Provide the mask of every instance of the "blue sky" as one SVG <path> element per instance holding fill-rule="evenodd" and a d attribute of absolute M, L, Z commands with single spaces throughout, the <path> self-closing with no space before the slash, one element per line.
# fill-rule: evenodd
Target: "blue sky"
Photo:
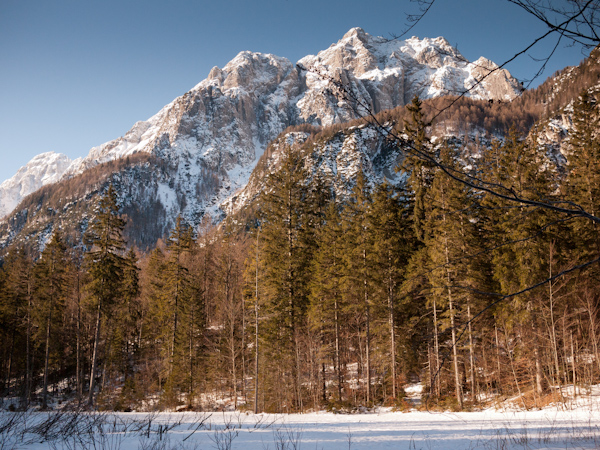
<path fill-rule="evenodd" d="M 90 148 L 123 135 L 136 121 L 147 119 L 176 97 L 183 94 L 205 78 L 213 66 L 222 67 L 240 51 L 247 50 L 271 53 L 296 61 L 307 54 L 314 54 L 340 39 L 351 27 L 360 26 L 370 34 L 388 37 L 399 34 L 406 28 L 406 13 L 417 12 L 417 4 L 408 0 L 332 0 L 272 0 L 212 2 L 200 0 L 101 0 L 0 0 L 0 182 L 10 177 L 36 154 L 48 151 L 64 153 L 73 158 L 86 155 Z M 428 15 L 405 36 L 432 37 L 443 36 L 471 61 L 483 56 L 501 64 L 544 31 L 543 27 L 506 0 L 436 0 Z M 544 57 L 554 42 L 547 41 L 506 67 L 520 80 L 531 79 L 540 65 L 531 58 Z M 560 68 L 578 63 L 584 56 L 578 48 L 561 46 L 537 84 Z"/>

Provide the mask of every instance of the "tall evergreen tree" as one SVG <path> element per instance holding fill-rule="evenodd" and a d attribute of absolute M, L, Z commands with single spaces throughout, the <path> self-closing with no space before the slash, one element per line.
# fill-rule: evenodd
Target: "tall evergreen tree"
<path fill-rule="evenodd" d="M 308 303 L 308 282 L 311 254 L 305 246 L 308 225 L 306 203 L 308 192 L 304 183 L 307 178 L 302 156 L 297 149 L 288 146 L 283 149 L 278 170 L 269 175 L 266 191 L 261 200 L 262 243 L 262 263 L 264 278 L 264 307 L 269 318 L 264 327 L 264 332 L 268 334 L 272 360 L 279 363 L 278 370 L 282 370 L 284 379 L 292 386 L 291 397 L 283 400 L 289 410 L 302 409 L 300 346 L 301 329 L 306 325 L 306 310 Z M 282 395 L 287 397 L 289 391 Z"/>
<path fill-rule="evenodd" d="M 95 212 L 95 216 L 85 236 L 87 244 L 91 247 L 85 256 L 89 280 L 87 287 L 90 297 L 96 309 L 95 332 L 90 373 L 90 381 L 88 397 L 88 405 L 93 406 L 97 365 L 99 357 L 102 319 L 105 314 L 110 311 L 117 300 L 121 297 L 123 289 L 123 272 L 126 265 L 126 261 L 123 255 L 125 250 L 125 242 L 122 235 L 125 222 L 120 216 L 116 192 L 111 184 L 100 200 Z"/>
<path fill-rule="evenodd" d="M 575 203 L 591 214 L 596 216 L 600 215 L 600 136 L 598 131 L 600 127 L 600 107 L 596 98 L 597 94 L 591 94 L 587 91 L 583 91 L 574 106 L 572 119 L 573 123 L 573 129 L 568 140 L 568 175 L 565 183 L 566 199 Z M 600 227 L 598 223 L 577 218 L 573 220 L 572 227 L 579 260 L 584 261 L 600 256 Z"/>
<path fill-rule="evenodd" d="M 33 327 L 32 306 L 33 292 L 32 257 L 22 248 L 11 250 L 5 259 L 3 269 L 4 280 L 0 306 L 1 334 L 2 332 L 3 368 L 2 378 L 6 395 L 10 396 L 16 394 L 13 390 L 13 374 L 25 373 L 21 394 L 23 406 L 27 406 L 32 388 L 34 371 L 33 366 Z M 19 352 L 24 340 L 25 352 Z"/>
<path fill-rule="evenodd" d="M 371 189 L 361 170 L 357 176 L 357 180 L 343 213 L 345 242 L 344 255 L 346 272 L 344 279 L 345 293 L 349 301 L 349 305 L 364 337 L 364 354 L 363 377 L 366 381 L 365 386 L 365 399 L 368 404 L 373 400 L 372 389 L 372 342 L 373 310 L 372 306 L 374 269 L 373 232 L 370 211 L 372 203 Z M 363 345 L 358 345 L 359 349 Z"/>
<path fill-rule="evenodd" d="M 347 306 L 344 304 L 343 289 L 344 262 L 343 257 L 343 236 L 341 217 L 336 204 L 332 201 L 328 207 L 325 219 L 325 225 L 319 229 L 317 237 L 319 245 L 313 260 L 311 291 L 309 313 L 311 325 L 321 336 L 320 362 L 323 367 L 331 361 L 334 369 L 337 401 L 343 401 L 344 371 L 343 347 L 345 343 L 343 332 L 345 328 Z M 326 385 L 327 381 L 323 372 L 323 402 L 327 401 Z"/>
<path fill-rule="evenodd" d="M 551 271 L 548 265 L 551 230 L 559 225 L 549 226 L 557 221 L 546 209 L 516 204 L 487 194 L 482 201 L 486 214 L 485 232 L 488 238 L 489 246 L 493 248 L 491 261 L 496 292 L 509 295 L 548 278 Z M 535 136 L 530 140 L 521 139 L 513 129 L 504 143 L 495 145 L 487 160 L 486 181 L 504 186 L 506 191 L 523 198 L 535 201 L 553 202 L 551 194 L 555 187 L 548 163 L 538 151 Z M 543 389 L 543 379 L 540 342 L 540 309 L 545 302 L 543 289 L 513 297 L 495 308 L 496 319 L 506 335 L 513 331 L 520 337 L 514 341 L 520 345 L 524 354 L 529 354 L 535 366 L 535 391 L 539 394 Z M 511 372 L 516 370 L 512 353 L 509 361 Z M 525 325 L 528 332 L 522 332 Z M 515 381 L 515 388 L 520 388 Z"/>
<path fill-rule="evenodd" d="M 189 270 L 185 261 L 185 257 L 190 251 L 193 241 L 193 230 L 178 216 L 175 227 L 171 231 L 167 242 L 167 246 L 169 253 L 165 266 L 165 281 L 166 297 L 169 303 L 169 309 L 172 313 L 171 326 L 171 335 L 169 353 L 170 364 L 169 373 L 173 372 L 178 346 L 181 342 L 179 331 L 182 312 L 191 295 L 190 288 Z"/>
<path fill-rule="evenodd" d="M 384 182 L 374 190 L 372 207 L 370 213 L 373 230 L 374 244 L 373 248 L 374 254 L 375 280 L 378 286 L 379 307 L 387 311 L 382 317 L 387 317 L 389 344 L 389 360 L 393 401 L 399 397 L 398 351 L 397 320 L 398 315 L 399 289 L 405 274 L 406 267 L 413 250 L 413 243 L 411 225 L 408 219 L 408 208 L 404 205 L 392 186 Z"/>
<path fill-rule="evenodd" d="M 446 328 L 451 334 L 451 349 L 453 364 L 455 395 L 460 407 L 463 407 L 462 377 L 460 369 L 458 334 L 462 328 L 458 324 L 466 322 L 469 332 L 469 364 L 464 364 L 468 369 L 473 398 L 475 394 L 475 372 L 472 343 L 471 310 L 479 301 L 473 293 L 481 289 L 481 279 L 483 275 L 479 270 L 480 266 L 477 256 L 481 250 L 478 223 L 473 195 L 465 185 L 449 177 L 439 169 L 435 175 L 430 192 L 431 208 L 428 219 L 426 246 L 430 264 L 428 275 L 431 288 L 431 301 L 434 309 L 445 310 Z M 440 163 L 451 170 L 458 170 L 458 153 L 448 146 L 443 146 L 440 153 Z"/>
<path fill-rule="evenodd" d="M 42 392 L 42 409 L 47 409 L 48 385 L 50 355 L 52 343 L 56 346 L 60 344 L 62 340 L 57 338 L 57 326 L 61 326 L 62 317 L 68 290 L 68 284 L 69 260 L 66 247 L 62 240 L 59 232 L 55 231 L 50 241 L 46 246 L 34 268 L 35 282 L 35 294 L 36 314 L 39 324 L 39 330 L 44 332 L 44 364 Z M 63 353 L 57 348 L 57 354 Z"/>
<path fill-rule="evenodd" d="M 244 387 L 245 359 L 245 314 L 242 295 L 242 285 L 240 277 L 242 269 L 241 254 L 242 249 L 240 243 L 236 238 L 236 231 L 234 225 L 230 219 L 226 219 L 221 233 L 220 240 L 216 245 L 215 252 L 215 270 L 217 293 L 217 313 L 222 326 L 217 334 L 218 360 L 220 367 L 228 367 L 230 393 L 237 408 L 239 392 L 245 393 Z"/>
<path fill-rule="evenodd" d="M 116 318 L 117 326 L 115 332 L 117 339 L 115 349 L 118 353 L 119 368 L 124 377 L 124 391 L 121 396 L 123 397 L 132 393 L 127 390 L 131 390 L 134 384 L 133 378 L 135 371 L 135 367 L 141 362 L 137 358 L 141 344 L 140 339 L 142 312 L 142 307 L 140 301 L 140 286 L 138 260 L 135 250 L 132 247 L 125 256 L 123 271 L 123 287 L 122 302 L 116 309 Z"/>
<path fill-rule="evenodd" d="M 410 115 L 410 120 L 404 122 L 404 131 L 408 138 L 408 142 L 404 149 L 404 160 L 397 170 L 408 174 L 407 184 L 410 188 L 413 200 L 412 210 L 413 214 L 412 221 L 415 233 L 419 240 L 423 240 L 425 235 L 424 226 L 427 206 L 426 201 L 427 190 L 431 184 L 434 173 L 433 171 L 434 165 L 432 161 L 435 155 L 428 133 L 430 124 L 426 122 L 422 108 L 422 103 L 419 98 L 415 96 L 410 104 L 406 107 Z"/>

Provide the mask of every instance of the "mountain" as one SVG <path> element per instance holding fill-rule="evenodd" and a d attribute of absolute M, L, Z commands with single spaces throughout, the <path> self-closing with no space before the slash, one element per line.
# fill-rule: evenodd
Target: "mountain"
<path fill-rule="evenodd" d="M 14 176 L 0 184 L 0 217 L 4 217 L 16 208 L 21 200 L 26 196 L 45 185 L 55 183 L 60 180 L 63 175 L 70 166 L 72 162 L 67 156 L 53 152 L 47 152 L 36 156 L 24 166 L 20 168 Z"/>
<path fill-rule="evenodd" d="M 207 213 L 217 220 L 224 215 L 221 205 L 247 184 L 253 170 L 270 141 L 291 125 L 308 124 L 321 127 L 341 123 L 363 116 L 365 108 L 375 112 L 404 105 L 417 94 L 422 98 L 431 98 L 472 89 L 467 95 L 477 99 L 512 100 L 521 89 L 517 80 L 485 58 L 470 63 L 443 38 L 394 40 L 371 36 L 359 28 L 353 28 L 328 49 L 301 59 L 296 65 L 284 58 L 268 54 L 241 52 L 223 68 L 213 68 L 206 79 L 162 109 L 150 119 L 136 123 L 125 136 L 91 149 L 87 156 L 43 173 L 34 169 L 35 164 L 24 167 L 19 179 L 32 179 L 17 189 L 0 187 L 0 201 L 5 215 L 23 198 L 48 182 L 85 179 L 89 187 L 85 195 L 101 190 L 104 183 L 112 182 L 120 185 L 122 205 L 134 221 L 148 216 L 141 206 L 148 205 L 156 214 L 153 232 L 133 240 L 144 245 L 151 245 L 173 225 L 178 214 L 194 225 Z M 31 220 L 32 208 L 38 208 L 29 202 L 29 208 L 19 207 L 4 219 L 3 242 L 7 245 Z M 51 228 L 55 220 L 80 199 L 70 196 L 46 224 L 38 214 L 35 220 Z M 93 168 L 112 161 L 125 161 L 120 173 L 90 172 Z M 128 167 L 126 158 L 145 153 L 150 159 Z M 337 81 L 347 88 L 350 96 L 340 96 Z M 94 179 L 90 173 L 101 174 L 103 178 Z"/>

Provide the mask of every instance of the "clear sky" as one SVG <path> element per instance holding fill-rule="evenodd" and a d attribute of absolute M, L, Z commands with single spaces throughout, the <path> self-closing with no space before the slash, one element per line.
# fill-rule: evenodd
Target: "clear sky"
<path fill-rule="evenodd" d="M 205 78 L 213 66 L 222 67 L 239 52 L 245 50 L 272 53 L 295 61 L 308 54 L 316 54 L 341 38 L 350 28 L 358 26 L 370 34 L 388 37 L 402 33 L 406 28 L 406 14 L 417 12 L 417 4 L 408 0 L 231 0 L 223 2 L 191 0 L 0 0 L 0 182 L 10 177 L 36 154 L 54 150 L 74 158 L 86 155 L 90 148 L 123 135 L 136 121 L 147 119 L 176 97 L 183 94 Z M 506 0 L 437 0 L 425 18 L 405 36 L 432 37 L 443 36 L 469 60 L 484 56 L 500 65 L 544 32 L 542 26 Z M 553 42 L 545 42 L 506 67 L 521 81 L 533 77 L 540 65 L 532 59 L 546 56 Z M 534 84 L 538 84 L 558 69 L 579 63 L 585 56 L 578 48 L 561 45 L 545 72 Z"/>

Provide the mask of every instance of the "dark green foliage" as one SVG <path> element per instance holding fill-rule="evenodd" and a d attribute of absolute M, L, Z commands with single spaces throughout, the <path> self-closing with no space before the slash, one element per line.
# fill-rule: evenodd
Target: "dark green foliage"
<path fill-rule="evenodd" d="M 590 93 L 583 90 L 575 103 L 573 113 L 573 129 L 568 142 L 569 153 L 567 156 L 568 162 L 567 166 L 569 171 L 564 188 L 566 200 L 574 202 L 593 215 L 598 216 L 600 212 L 600 107 L 598 103 L 598 92 Z M 577 257 L 583 261 L 600 253 L 600 224 L 595 223 L 588 219 L 576 218 L 572 221 L 573 232 L 578 237 L 577 248 Z"/>
<path fill-rule="evenodd" d="M 279 170 L 269 177 L 267 190 L 261 201 L 262 254 L 261 269 L 263 273 L 264 292 L 263 307 L 266 311 L 267 320 L 263 327 L 270 345 L 271 358 L 283 371 L 283 378 L 294 388 L 286 393 L 286 407 L 293 411 L 301 406 L 300 380 L 301 372 L 299 348 L 301 331 L 305 328 L 309 293 L 308 280 L 312 250 L 310 246 L 309 192 L 304 183 L 307 178 L 302 158 L 297 149 L 287 147 L 282 152 Z"/>
<path fill-rule="evenodd" d="M 424 225 L 426 210 L 426 196 L 428 188 L 431 184 L 433 175 L 433 161 L 436 157 L 432 152 L 432 146 L 427 133 L 428 125 L 425 121 L 421 102 L 416 96 L 407 108 L 410 115 L 410 120 L 405 122 L 404 130 L 408 137 L 408 142 L 405 148 L 405 157 L 401 167 L 396 169 L 408 174 L 407 184 L 413 197 L 412 206 L 413 217 L 412 222 L 417 239 L 423 240 L 425 236 L 424 231 Z"/>
<path fill-rule="evenodd" d="M 95 337 L 93 343 L 93 348 L 90 375 L 90 384 L 88 392 L 88 402 L 91 407 L 93 403 L 97 364 L 99 356 L 102 322 L 105 316 L 111 318 L 117 302 L 123 294 L 123 279 L 127 261 L 124 255 L 125 243 L 121 234 L 126 222 L 120 217 L 117 202 L 117 194 L 111 184 L 106 193 L 100 200 L 96 211 L 96 215 L 88 230 L 85 241 L 91 247 L 85 256 L 85 261 L 88 277 L 86 288 L 91 302 L 90 308 L 96 310 Z M 111 354 L 107 349 L 106 353 Z"/>
<path fill-rule="evenodd" d="M 85 255 L 87 269 L 90 280 L 86 287 L 98 305 L 110 307 L 115 302 L 122 289 L 122 281 L 125 264 L 125 259 L 123 255 L 125 250 L 125 244 L 122 234 L 125 222 L 119 215 L 119 208 L 117 204 L 117 195 L 111 184 L 105 195 L 100 199 L 95 218 L 91 223 L 85 238 L 85 243 L 91 248 Z"/>
<path fill-rule="evenodd" d="M 59 332 L 62 328 L 63 313 L 65 306 L 68 290 L 69 259 L 66 247 L 62 241 L 58 231 L 56 231 L 42 253 L 40 259 L 34 267 L 34 280 L 35 285 L 34 296 L 34 322 L 37 326 L 38 331 L 41 335 L 38 340 L 45 341 L 44 378 L 42 389 L 42 408 L 47 409 L 48 405 L 47 401 L 49 376 L 49 368 L 51 353 L 51 347 L 54 361 L 59 360 L 64 352 L 64 343 L 60 336 Z"/>

